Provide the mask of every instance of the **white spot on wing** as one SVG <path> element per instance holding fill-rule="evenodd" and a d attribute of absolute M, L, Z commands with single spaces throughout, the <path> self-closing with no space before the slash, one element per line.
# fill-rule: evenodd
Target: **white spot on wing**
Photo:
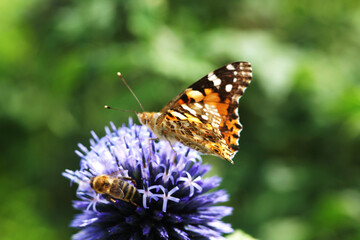
<path fill-rule="evenodd" d="M 170 113 L 176 117 L 181 118 L 179 119 L 184 120 L 187 118 L 185 116 L 178 112 L 174 111 Z"/>
<path fill-rule="evenodd" d="M 220 79 L 212 72 L 208 74 L 208 80 L 213 82 L 215 87 L 218 87 L 221 83 L 221 79 Z"/>
<path fill-rule="evenodd" d="M 235 68 L 232 64 L 228 64 L 227 66 L 226 64 L 226 68 L 229 70 L 235 70 Z"/>
<path fill-rule="evenodd" d="M 214 80 L 218 79 L 216 75 L 214 74 L 212 73 L 214 72 L 212 72 L 208 74 L 208 78 L 210 81 L 214 81 Z"/>
<path fill-rule="evenodd" d="M 237 82 L 237 78 L 233 78 L 233 81 L 234 83 Z"/>
<path fill-rule="evenodd" d="M 217 79 L 213 81 L 214 85 L 215 86 L 219 86 L 221 83 L 221 81 L 218 77 Z"/>
<path fill-rule="evenodd" d="M 246 89 L 248 88 L 245 87 L 240 88 L 242 89 L 244 95 Z"/>
<path fill-rule="evenodd" d="M 197 103 L 193 104 L 198 108 L 203 108 L 203 106 L 201 104 Z"/>
<path fill-rule="evenodd" d="M 181 105 L 183 109 L 187 110 L 189 112 L 193 115 L 195 116 L 196 115 L 196 111 L 187 106 L 188 105 L 182 104 L 184 105 Z"/>
<path fill-rule="evenodd" d="M 233 84 L 227 84 L 225 87 L 225 91 L 228 92 L 230 92 L 231 91 L 233 86 L 231 85 Z"/>
<path fill-rule="evenodd" d="M 208 120 L 208 116 L 206 115 L 201 115 L 201 116 L 204 120 Z"/>

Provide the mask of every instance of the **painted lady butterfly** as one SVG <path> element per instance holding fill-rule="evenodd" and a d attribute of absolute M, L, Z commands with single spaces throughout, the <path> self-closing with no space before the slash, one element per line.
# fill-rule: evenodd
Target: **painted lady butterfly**
<path fill-rule="evenodd" d="M 247 87 L 250 83 L 252 76 L 252 71 L 251 64 L 247 62 L 233 62 L 222 67 L 210 73 L 202 78 L 186 89 L 171 101 L 159 112 L 147 112 L 137 113 L 138 117 L 142 124 L 147 126 L 161 139 L 165 139 L 171 142 L 178 141 L 185 145 L 202 153 L 218 156 L 232 163 L 232 159 L 238 150 L 238 142 L 242 128 L 239 120 L 238 111 L 238 102 Z"/>

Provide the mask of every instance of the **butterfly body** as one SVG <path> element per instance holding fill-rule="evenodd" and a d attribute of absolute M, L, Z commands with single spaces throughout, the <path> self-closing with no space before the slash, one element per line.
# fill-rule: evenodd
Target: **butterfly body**
<path fill-rule="evenodd" d="M 210 73 L 186 89 L 171 101 L 159 112 L 143 112 L 137 114 L 141 123 L 148 126 L 159 139 L 165 139 L 171 142 L 179 142 L 202 153 L 219 156 L 228 161 L 233 163 L 232 159 L 238 150 L 238 142 L 242 126 L 240 123 L 238 113 L 238 101 L 251 81 L 252 73 L 251 64 L 247 62 L 233 62 L 222 67 Z"/>

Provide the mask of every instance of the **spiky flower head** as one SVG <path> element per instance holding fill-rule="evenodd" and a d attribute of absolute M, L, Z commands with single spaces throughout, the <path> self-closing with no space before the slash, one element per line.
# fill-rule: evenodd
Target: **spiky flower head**
<path fill-rule="evenodd" d="M 74 208 L 81 211 L 74 219 L 70 226 L 81 230 L 73 236 L 74 240 L 122 239 L 220 239 L 224 239 L 222 235 L 233 231 L 230 225 L 220 221 L 223 217 L 231 214 L 233 208 L 224 206 L 215 206 L 216 204 L 228 201 L 228 196 L 224 190 L 209 191 L 219 186 L 221 179 L 215 176 L 208 178 L 203 178 L 204 174 L 210 170 L 210 166 L 202 164 L 201 158 L 197 152 L 181 144 L 173 144 L 174 152 L 167 141 L 155 141 L 150 139 L 156 137 L 147 127 L 134 125 L 130 118 L 129 127 L 124 126 L 117 128 L 111 123 L 111 128 L 105 127 L 106 136 L 100 138 L 93 132 L 90 141 L 90 150 L 79 143 L 80 151 L 75 152 L 81 157 L 80 170 L 73 171 L 67 170 L 62 174 L 72 181 L 78 183 L 77 196 L 80 200 L 73 201 Z M 134 204 L 117 199 L 110 201 L 105 195 L 97 194 L 89 184 L 92 177 L 104 174 L 109 175 L 119 170 L 136 182 L 127 181 L 136 187 L 140 197 L 134 200 Z"/>

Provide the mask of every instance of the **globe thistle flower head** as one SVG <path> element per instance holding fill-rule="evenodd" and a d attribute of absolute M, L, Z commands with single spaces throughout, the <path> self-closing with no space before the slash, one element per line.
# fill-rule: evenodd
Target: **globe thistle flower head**
<path fill-rule="evenodd" d="M 172 144 L 176 155 L 167 141 L 155 141 L 150 139 L 157 137 L 146 127 L 134 125 L 130 118 L 128 127 L 124 126 L 117 128 L 111 123 L 111 128 L 105 127 L 106 136 L 100 138 L 93 132 L 90 141 L 90 150 L 81 144 L 76 152 L 80 159 L 80 170 L 73 171 L 67 170 L 62 174 L 78 185 L 76 193 L 79 200 L 73 202 L 74 208 L 81 211 L 74 219 L 70 226 L 81 230 L 73 236 L 74 240 L 121 239 L 179 239 L 183 240 L 198 239 L 224 239 L 222 235 L 233 231 L 230 225 L 220 221 L 223 217 L 231 214 L 233 208 L 215 205 L 228 200 L 228 196 L 224 190 L 209 191 L 219 186 L 221 179 L 215 176 L 208 178 L 202 178 L 210 169 L 209 165 L 202 164 L 201 158 L 197 152 L 179 143 Z M 132 203 L 119 198 L 109 198 L 109 194 L 98 194 L 90 185 L 91 179 L 98 175 L 115 176 L 135 188 L 137 194 Z M 126 196 L 125 189 L 129 192 L 131 188 L 123 189 Z"/>

